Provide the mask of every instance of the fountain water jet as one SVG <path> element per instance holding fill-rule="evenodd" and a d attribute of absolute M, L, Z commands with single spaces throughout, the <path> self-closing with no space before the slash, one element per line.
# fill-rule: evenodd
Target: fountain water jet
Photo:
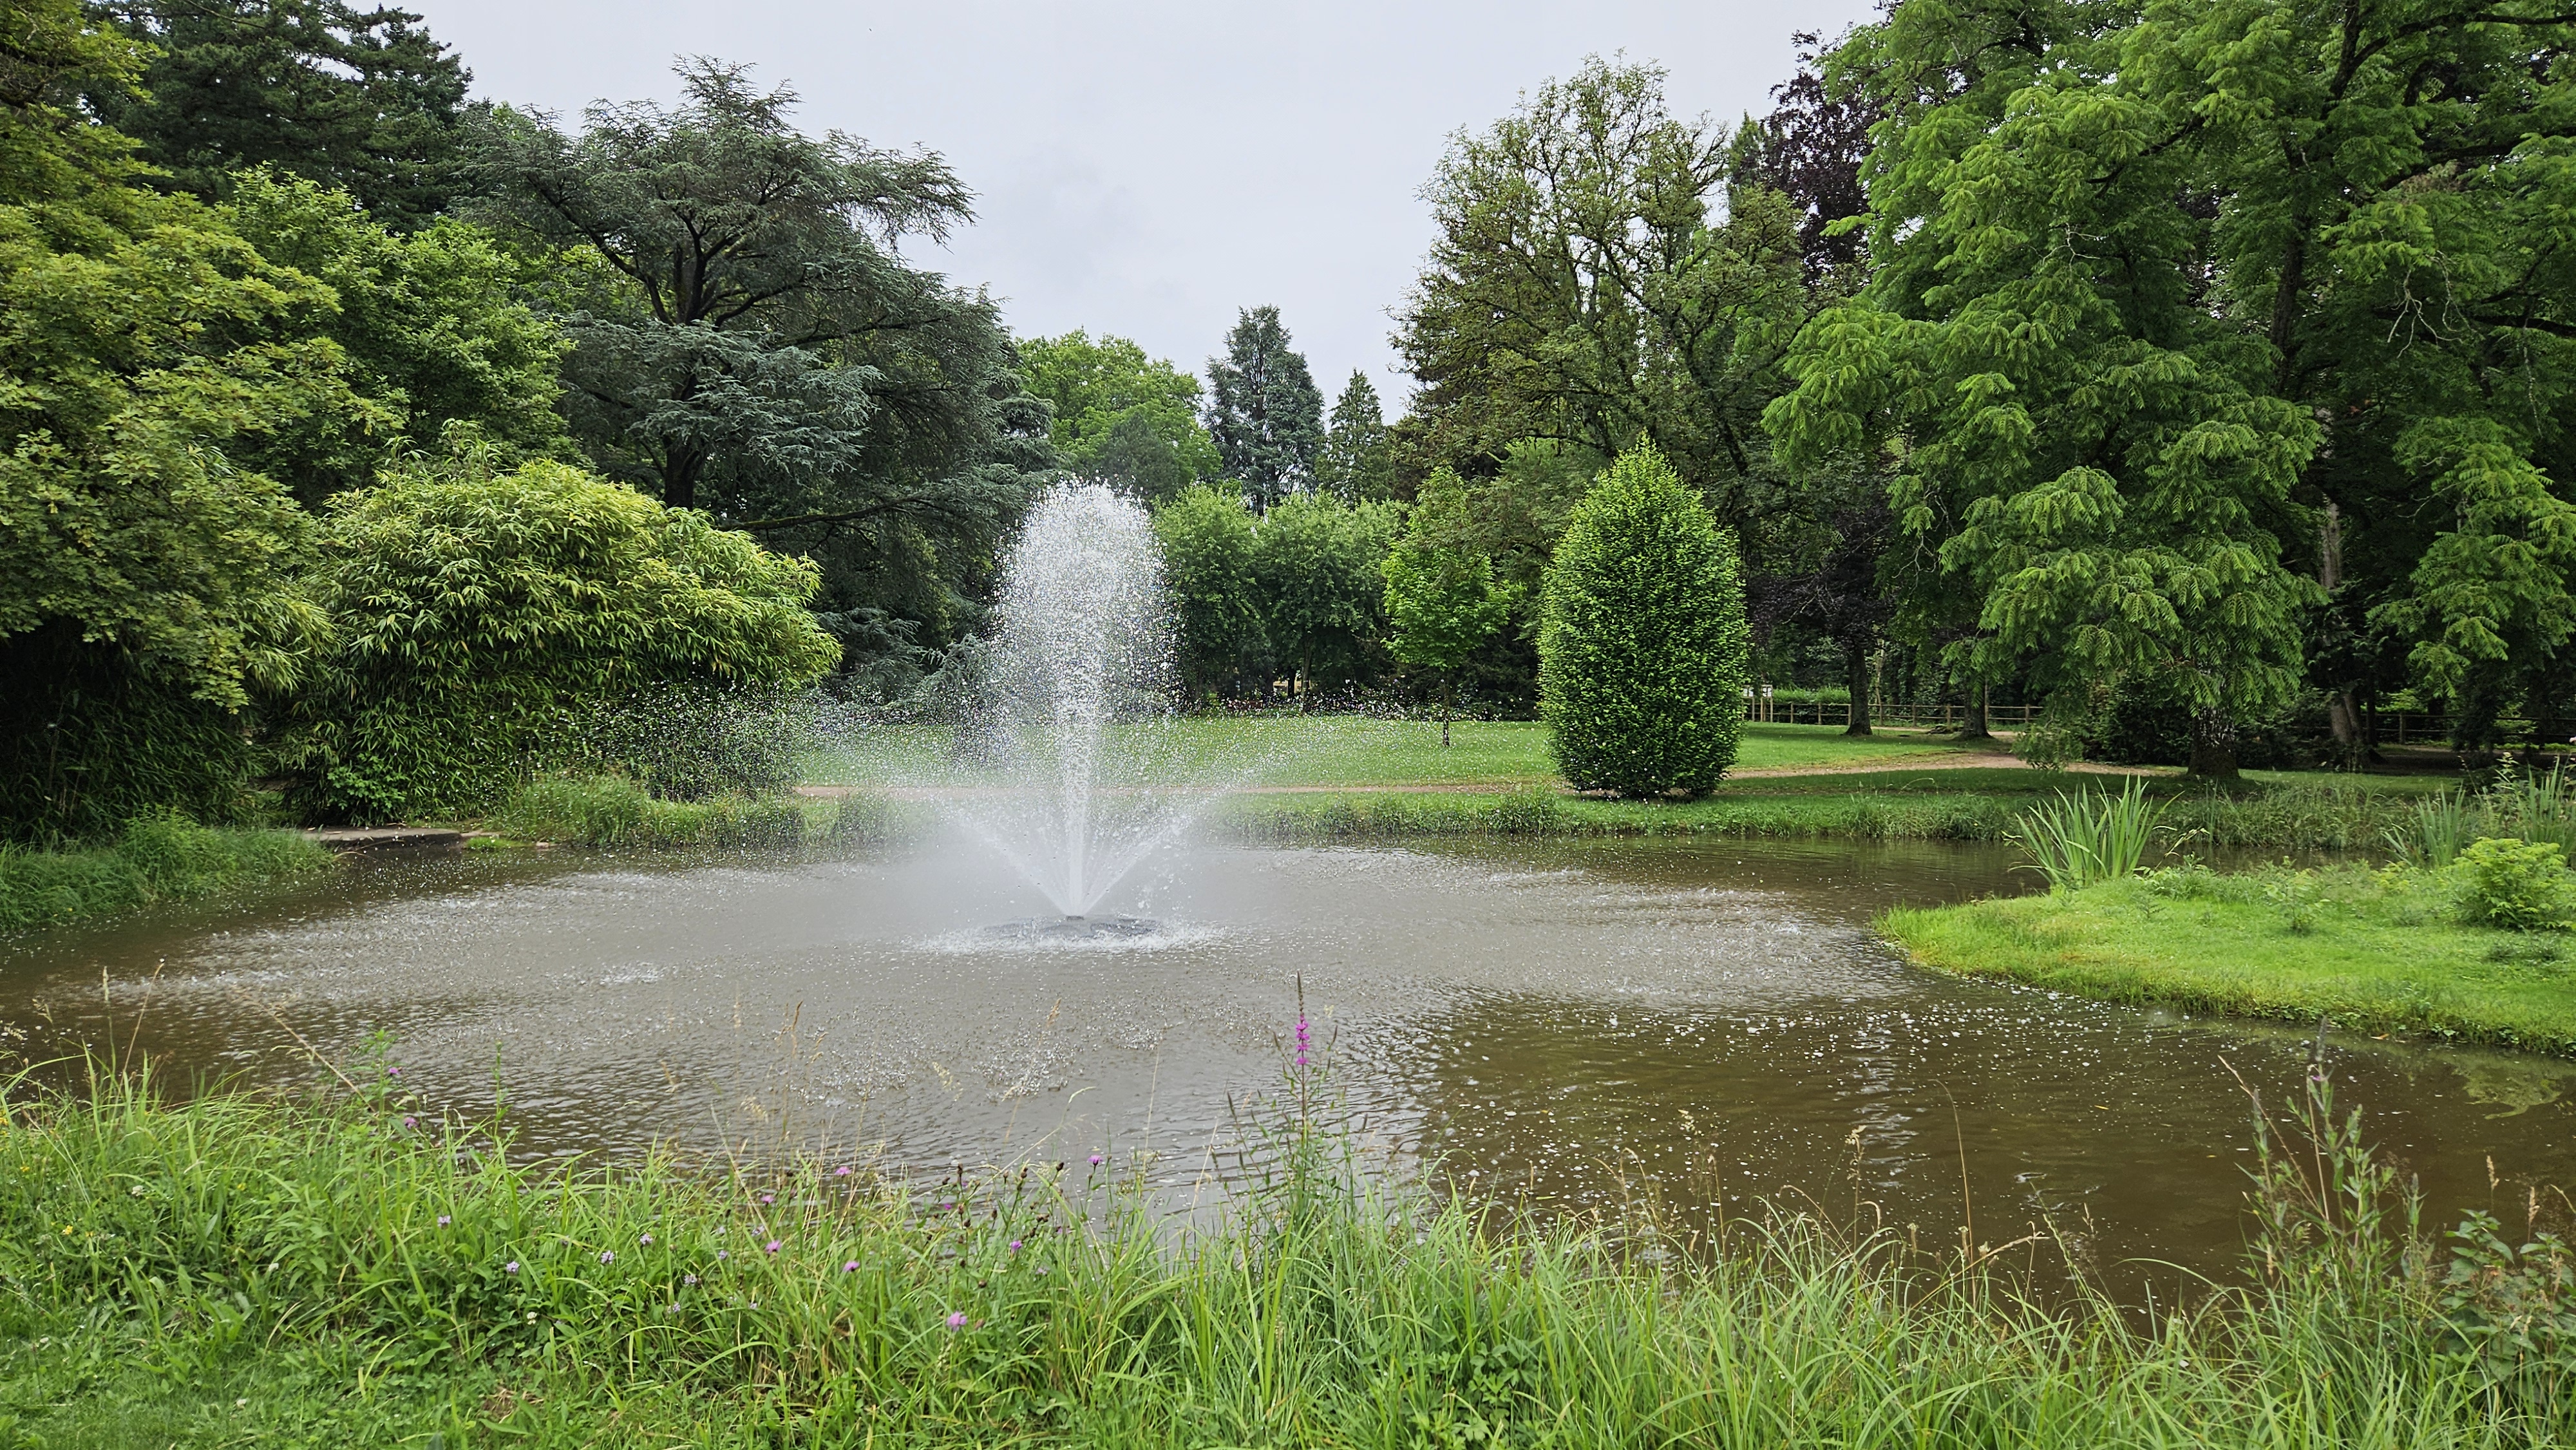
<path fill-rule="evenodd" d="M 1061 924 L 1023 923 L 1000 929 L 1052 936 L 1136 933 L 1133 917 L 1087 924 L 1091 910 L 1137 863 L 1178 836 L 1223 786 L 1193 785 L 1174 729 L 1172 628 L 1162 583 L 1160 549 L 1143 507 L 1103 483 L 1077 482 L 1053 486 L 1035 505 L 1006 557 L 996 633 L 984 649 L 959 739 L 975 784 L 945 793 L 951 813 L 1045 895 L 1065 919 Z"/>

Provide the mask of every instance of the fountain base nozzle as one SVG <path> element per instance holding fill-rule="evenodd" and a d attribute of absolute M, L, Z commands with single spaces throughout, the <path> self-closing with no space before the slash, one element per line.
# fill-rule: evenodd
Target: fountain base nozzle
<path fill-rule="evenodd" d="M 1061 918 L 1031 918 L 1002 923 L 985 928 L 985 935 L 1008 940 L 1035 941 L 1074 941 L 1144 937 L 1159 932 L 1161 924 L 1153 920 L 1121 915 L 1095 918 L 1069 913 Z"/>

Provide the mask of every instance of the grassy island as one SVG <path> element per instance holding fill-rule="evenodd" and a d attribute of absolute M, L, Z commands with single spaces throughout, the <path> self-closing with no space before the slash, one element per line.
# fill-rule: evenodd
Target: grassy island
<path fill-rule="evenodd" d="M 2328 1015 L 2337 1027 L 2374 1033 L 2406 1032 L 2576 1055 L 2576 957 L 2564 934 L 2466 925 L 2454 919 L 2449 893 L 2432 873 L 2344 866 L 2320 870 L 2272 869 L 2235 875 L 2184 866 L 2074 890 L 1886 914 L 1882 929 L 1926 965 L 1964 974 L 1998 976 L 2056 990 L 2233 1015 L 2308 1021 Z"/>

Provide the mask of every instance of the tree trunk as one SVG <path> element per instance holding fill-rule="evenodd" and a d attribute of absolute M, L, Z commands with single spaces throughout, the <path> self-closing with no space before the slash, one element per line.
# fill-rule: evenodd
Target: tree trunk
<path fill-rule="evenodd" d="M 2360 769 L 2370 756 L 2369 742 L 2358 699 L 2358 690 L 2346 684 L 2334 691 L 2328 698 L 2328 716 L 2338 759 L 2346 769 Z"/>
<path fill-rule="evenodd" d="M 2192 741 L 2188 771 L 2192 777 L 2207 779 L 2235 779 L 2240 775 L 2234 754 L 2237 735 L 2235 722 L 2222 708 L 2202 708 L 2194 711 L 2192 719 Z"/>
<path fill-rule="evenodd" d="M 1451 741 L 1450 725 L 1454 687 L 1454 671 L 1444 672 L 1441 716 L 1442 744 L 1444 751 L 1450 747 Z"/>
<path fill-rule="evenodd" d="M 1992 740 L 1988 717 L 1988 689 L 1984 683 L 1980 682 L 1973 685 L 1958 736 L 1961 740 Z"/>
<path fill-rule="evenodd" d="M 1846 686 L 1849 699 L 1846 736 L 1871 736 L 1870 703 L 1872 677 L 1866 649 L 1867 641 L 1861 638 L 1845 641 Z"/>

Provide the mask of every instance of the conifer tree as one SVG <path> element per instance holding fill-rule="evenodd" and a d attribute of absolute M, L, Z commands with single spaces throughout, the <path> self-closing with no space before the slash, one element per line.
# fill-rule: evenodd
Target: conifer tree
<path fill-rule="evenodd" d="M 1390 431 L 1384 421 L 1379 396 L 1364 372 L 1355 369 L 1334 407 L 1316 467 L 1317 483 L 1350 501 L 1385 498 L 1392 492 L 1393 468 Z"/>
<path fill-rule="evenodd" d="M 1242 310 L 1237 326 L 1228 333 L 1226 357 L 1208 361 L 1211 394 L 1206 420 L 1227 476 L 1242 484 L 1248 496 L 1263 509 L 1312 482 L 1324 432 L 1322 398 L 1303 357 L 1295 351 L 1275 305 Z"/>

